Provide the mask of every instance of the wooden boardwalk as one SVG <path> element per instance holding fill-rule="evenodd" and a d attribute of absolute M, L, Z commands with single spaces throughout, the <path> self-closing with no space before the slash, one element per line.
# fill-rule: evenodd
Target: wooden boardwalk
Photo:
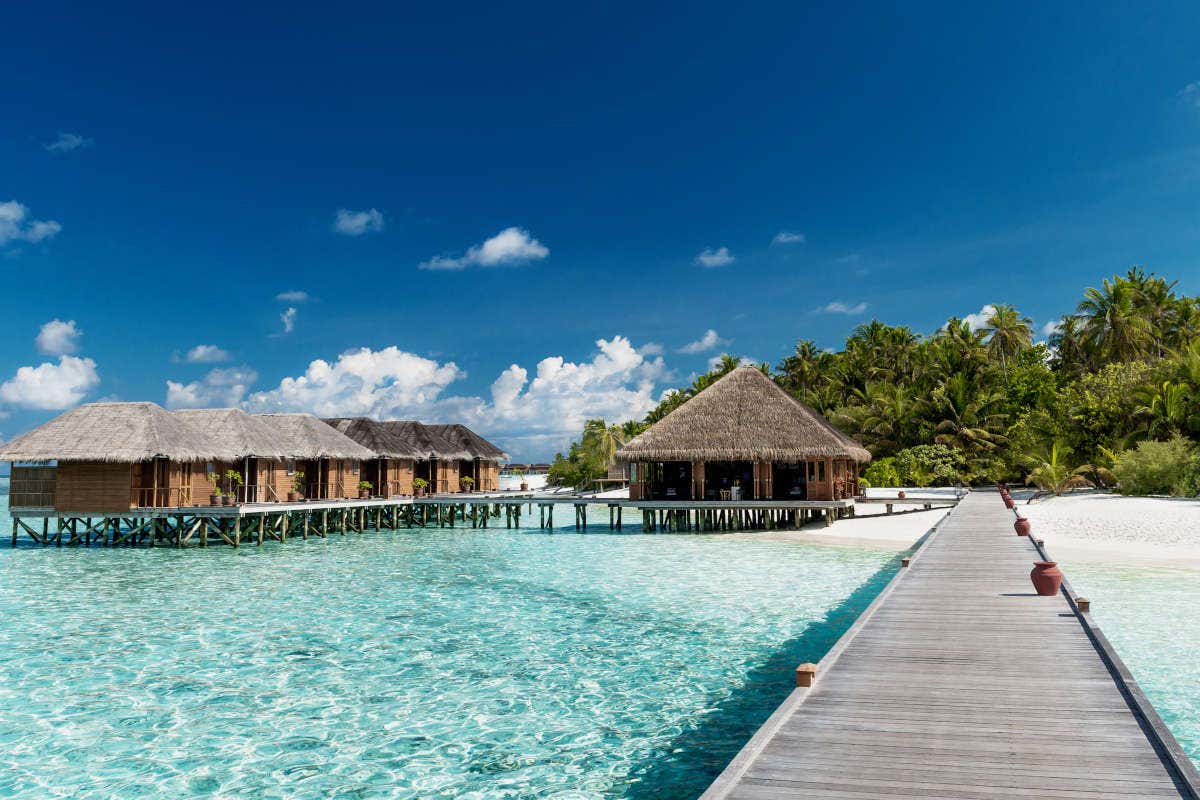
<path fill-rule="evenodd" d="M 1013 517 L 994 492 L 974 492 L 961 502 L 821 663 L 812 688 L 797 688 L 707 791 L 701 799 L 776 800 L 783 798 L 960 798 L 970 800 L 985 798 L 1195 798 L 1197 773 L 1095 625 L 1067 587 L 1058 597 L 1036 597 L 1028 575 L 1034 561 L 1040 559 L 1037 542 L 1014 535 Z"/>

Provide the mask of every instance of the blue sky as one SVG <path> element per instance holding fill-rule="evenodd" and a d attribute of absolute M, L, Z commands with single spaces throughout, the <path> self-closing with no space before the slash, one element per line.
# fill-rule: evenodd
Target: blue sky
<path fill-rule="evenodd" d="M 775 363 L 800 336 L 836 347 L 854 326 L 873 317 L 926 332 L 995 301 L 1013 302 L 1041 326 L 1073 308 L 1084 287 L 1139 263 L 1200 292 L 1200 5 L 1182 3 L 1013 6 L 968 4 L 801 6 L 629 5 L 566 9 L 562 5 L 414 7 L 375 5 L 177 11 L 156 6 L 21 6 L 6 10 L 0 138 L 0 314 L 0 436 L 12 437 L 78 401 L 113 398 L 463 420 L 503 442 L 517 458 L 548 458 L 586 416 L 639 417 L 666 388 L 700 370 L 721 350 Z"/>

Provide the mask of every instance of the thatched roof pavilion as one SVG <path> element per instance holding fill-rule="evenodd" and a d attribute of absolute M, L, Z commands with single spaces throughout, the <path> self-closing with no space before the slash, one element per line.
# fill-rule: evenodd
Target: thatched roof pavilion
<path fill-rule="evenodd" d="M 197 431 L 224 453 L 229 454 L 223 461 L 249 457 L 281 460 L 302 457 L 293 451 L 293 444 L 273 426 L 261 418 L 234 408 L 216 409 L 181 409 L 173 411 L 172 415 L 182 419 L 188 426 Z"/>
<path fill-rule="evenodd" d="M 749 498 L 835 499 L 857 491 L 857 470 L 860 463 L 869 462 L 871 453 L 834 427 L 818 412 L 793 398 L 754 366 L 742 366 L 727 374 L 622 447 L 617 454 L 618 460 L 644 467 L 635 478 L 631 494 L 643 491 L 671 498 L 689 496 L 695 499 L 712 499 L 737 486 Z"/>
<path fill-rule="evenodd" d="M 206 436 L 182 418 L 150 402 L 97 402 L 83 405 L 64 413 L 32 431 L 0 446 L 0 460 L 20 463 L 77 462 L 110 463 L 134 463 L 163 458 L 178 462 L 234 459 L 240 456 L 228 442 Z"/>
<path fill-rule="evenodd" d="M 499 463 L 508 459 L 509 455 L 499 448 L 463 424 L 435 424 L 426 426 L 447 440 L 452 442 L 468 452 L 475 459 Z"/>
<path fill-rule="evenodd" d="M 268 413 L 255 415 L 271 427 L 292 452 L 291 458 L 312 460 L 319 459 L 352 460 L 364 460 L 374 458 L 373 452 L 314 416 L 304 413 Z"/>

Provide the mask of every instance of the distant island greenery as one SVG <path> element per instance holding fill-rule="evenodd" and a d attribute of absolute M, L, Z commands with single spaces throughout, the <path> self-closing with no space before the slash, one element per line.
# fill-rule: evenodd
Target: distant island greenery
<path fill-rule="evenodd" d="M 1177 294 L 1176 284 L 1136 266 L 1085 291 L 1074 312 L 1062 318 L 1044 343 L 1036 343 L 1032 321 L 1010 304 L 997 303 L 981 328 L 954 317 L 930 337 L 874 320 L 856 327 L 839 352 L 827 351 L 804 339 L 777 366 L 757 365 L 780 386 L 866 446 L 875 458 L 863 476 L 870 486 L 918 486 L 1005 481 L 1031 484 L 1054 494 L 1084 486 L 1120 488 L 1125 493 L 1193 495 L 1200 491 L 1200 454 L 1195 443 L 1200 433 L 1200 298 Z M 737 357 L 723 354 L 714 370 L 697 377 L 690 386 L 668 392 L 645 419 L 612 426 L 601 420 L 588 420 L 580 439 L 554 458 L 549 479 L 555 485 L 584 486 L 607 473 L 619 446 L 739 365 Z"/>

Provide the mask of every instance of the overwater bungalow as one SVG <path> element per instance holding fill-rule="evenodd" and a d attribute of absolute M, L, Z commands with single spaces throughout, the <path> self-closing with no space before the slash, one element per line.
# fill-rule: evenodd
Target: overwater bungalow
<path fill-rule="evenodd" d="M 255 415 L 268 424 L 286 443 L 296 470 L 304 474 L 304 497 L 315 500 L 355 498 L 359 496 L 359 485 L 362 480 L 361 463 L 375 459 L 375 453 L 314 416 L 302 413 L 269 413 Z"/>
<path fill-rule="evenodd" d="M 362 463 L 361 479 L 372 484 L 372 491 L 375 496 L 385 498 L 410 495 L 414 493 L 413 483 L 415 466 L 420 461 L 429 457 L 417 448 L 411 438 L 402 436 L 392 424 L 364 417 L 348 418 L 325 418 L 324 422 L 372 452 L 372 457 Z"/>
<path fill-rule="evenodd" d="M 463 424 L 437 424 L 426 426 L 445 439 L 460 447 L 470 455 L 470 459 L 463 459 L 458 462 L 459 481 L 466 476 L 471 477 L 475 489 L 481 491 L 498 491 L 500 464 L 509 458 L 508 454 Z"/>
<path fill-rule="evenodd" d="M 288 439 L 282 436 L 278 430 L 260 417 L 249 414 L 239 409 L 181 409 L 170 412 L 225 453 L 237 454 L 235 459 L 207 462 L 197 469 L 191 464 L 181 464 L 181 489 L 185 489 L 187 497 L 173 498 L 169 496 L 155 498 L 155 503 L 139 502 L 139 507 L 169 507 L 175 505 L 204 504 L 216 489 L 229 494 L 239 502 L 271 502 L 284 500 L 292 488 L 296 454 Z M 231 472 L 237 474 L 240 483 L 227 477 Z M 189 500 L 179 504 L 174 500 Z"/>
<path fill-rule="evenodd" d="M 857 496 L 860 465 L 870 462 L 870 452 L 831 425 L 821 414 L 792 397 L 756 368 L 744 365 L 727 374 L 622 447 L 617 454 L 618 460 L 630 464 L 630 500 L 840 500 Z"/>
<path fill-rule="evenodd" d="M 472 455 L 468 450 L 447 438 L 429 426 L 416 421 L 386 421 L 381 423 L 410 448 L 419 454 L 414 464 L 414 478 L 420 478 L 427 482 L 429 493 L 450 493 L 460 491 L 460 477 L 459 466 L 462 461 L 471 461 Z"/>

